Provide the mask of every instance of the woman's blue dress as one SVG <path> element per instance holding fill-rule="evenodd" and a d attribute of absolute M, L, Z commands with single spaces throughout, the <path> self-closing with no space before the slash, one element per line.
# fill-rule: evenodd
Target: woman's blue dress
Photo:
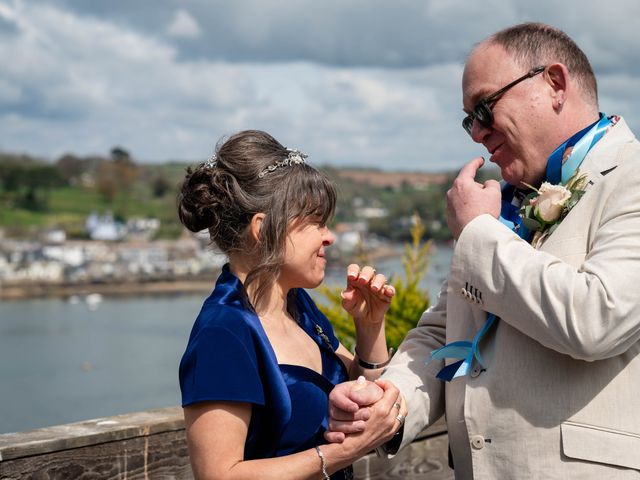
<path fill-rule="evenodd" d="M 322 361 L 322 375 L 308 368 L 296 365 L 278 364 L 275 354 L 259 319 L 247 301 L 242 284 L 225 266 L 217 281 L 214 291 L 205 301 L 192 329 L 186 350 L 180 364 L 179 375 L 183 407 L 202 401 L 232 401 L 252 403 L 252 414 L 247 436 L 244 455 L 246 460 L 282 456 L 302 451 L 325 443 L 323 434 L 327 427 L 328 394 L 336 384 L 348 380 L 347 370 L 335 353 L 339 343 L 329 322 L 304 290 L 298 289 L 295 293 L 296 312 L 299 325 L 319 345 Z M 351 467 L 333 474 L 332 479 L 351 478 Z"/>

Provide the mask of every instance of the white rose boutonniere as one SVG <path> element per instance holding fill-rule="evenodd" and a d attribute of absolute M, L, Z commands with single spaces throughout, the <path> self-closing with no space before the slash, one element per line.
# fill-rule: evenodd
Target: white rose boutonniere
<path fill-rule="evenodd" d="M 534 211 L 535 217 L 541 221 L 547 223 L 552 223 L 557 221 L 560 217 L 567 201 L 571 198 L 571 193 L 564 185 L 553 185 L 545 181 L 538 190 L 538 196 L 533 199 Z"/>
<path fill-rule="evenodd" d="M 534 191 L 525 198 L 519 212 L 524 226 L 535 233 L 531 243 L 534 248 L 538 248 L 546 237 L 552 233 L 562 220 L 579 200 L 585 192 L 584 188 L 587 182 L 587 174 L 580 174 L 577 170 L 565 185 L 555 185 L 545 182 L 537 189 L 528 185 Z"/>

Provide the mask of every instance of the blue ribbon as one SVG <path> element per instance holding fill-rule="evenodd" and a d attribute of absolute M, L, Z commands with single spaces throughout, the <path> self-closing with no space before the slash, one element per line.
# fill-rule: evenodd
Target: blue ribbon
<path fill-rule="evenodd" d="M 601 112 L 599 120 L 573 135 L 551 153 L 547 161 L 546 180 L 553 184 L 566 183 L 576 171 L 590 150 L 602 137 L 612 122 Z M 479 346 L 481 340 L 498 319 L 494 314 L 488 313 L 487 319 L 481 329 L 476 333 L 471 341 L 456 341 L 445 345 L 431 352 L 431 360 L 442 360 L 446 358 L 460 359 L 458 361 L 444 367 L 436 376 L 440 380 L 448 382 L 455 378 L 469 374 L 474 358 L 479 367 L 484 368 L 484 363 L 481 356 Z M 502 189 L 502 201 L 499 221 L 512 230 L 525 240 L 529 240 L 530 232 L 522 223 L 522 219 L 519 214 L 519 206 L 514 204 L 513 200 L 516 193 L 516 188 L 506 183 Z M 574 148 L 563 164 L 564 152 L 569 146 Z"/>
<path fill-rule="evenodd" d="M 485 366 L 480 354 L 479 347 L 479 343 L 482 338 L 492 326 L 498 318 L 493 314 L 489 314 L 487 319 L 483 326 L 476 334 L 471 342 L 467 341 L 459 341 L 453 342 L 435 350 L 431 354 L 432 359 L 439 360 L 446 358 L 456 358 L 461 360 L 447 366 L 440 370 L 436 377 L 441 380 L 446 381 L 450 381 L 454 378 L 461 376 L 467 375 L 470 370 L 474 357 L 480 366 Z"/>
<path fill-rule="evenodd" d="M 610 119 L 601 112 L 600 117 L 598 121 L 590 125 L 575 134 L 562 144 L 556 148 L 548 158 L 546 172 L 546 181 L 552 184 L 566 184 L 576 170 L 580 165 L 590 150 L 602 137 L 611 123 Z M 570 147 L 574 147 L 571 153 L 563 164 L 563 157 L 565 150 Z"/>

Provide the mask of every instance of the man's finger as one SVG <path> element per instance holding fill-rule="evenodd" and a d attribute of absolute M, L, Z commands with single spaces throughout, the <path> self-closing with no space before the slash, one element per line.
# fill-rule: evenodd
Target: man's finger
<path fill-rule="evenodd" d="M 351 400 L 356 403 L 360 406 L 364 406 L 371 405 L 378 401 L 383 395 L 383 390 L 374 383 L 369 383 L 363 388 L 349 390 L 351 391 L 348 394 Z"/>
<path fill-rule="evenodd" d="M 346 437 L 346 435 L 345 434 L 341 432 L 337 432 L 325 431 L 324 436 L 325 440 L 329 443 L 342 443 Z"/>
<path fill-rule="evenodd" d="M 330 417 L 328 424 L 328 430 L 334 432 L 341 432 L 345 434 L 356 433 L 362 432 L 365 427 L 365 422 L 361 420 L 353 422 L 346 422 L 335 420 Z"/>
<path fill-rule="evenodd" d="M 390 389 L 397 388 L 392 382 L 383 378 L 379 378 L 375 380 L 374 379 L 374 383 L 379 386 L 380 386 L 382 390 L 386 391 Z"/>
<path fill-rule="evenodd" d="M 484 157 L 477 157 L 472 160 L 463 166 L 458 175 L 458 178 L 462 178 L 474 180 L 478 170 L 481 168 L 484 163 Z"/>
<path fill-rule="evenodd" d="M 368 407 L 364 407 L 353 413 L 344 411 L 336 408 L 330 404 L 329 407 L 329 417 L 335 420 L 340 421 L 351 422 L 360 420 L 365 421 L 370 418 L 371 412 Z"/>
<path fill-rule="evenodd" d="M 398 389 L 394 384 L 387 380 L 382 379 L 378 379 L 374 382 L 383 389 L 384 393 L 381 399 L 376 405 L 376 407 L 380 407 L 383 411 L 389 411 L 392 407 L 394 403 L 396 403 L 400 395 L 400 391 Z"/>
<path fill-rule="evenodd" d="M 346 382 L 338 385 L 330 392 L 329 399 L 330 408 L 352 413 L 358 411 L 359 405 L 350 399 L 348 395 L 355 382 L 351 381 L 352 382 Z"/>
<path fill-rule="evenodd" d="M 484 188 L 487 189 L 492 189 L 500 191 L 501 187 L 499 182 L 493 179 L 490 179 L 484 182 Z"/>

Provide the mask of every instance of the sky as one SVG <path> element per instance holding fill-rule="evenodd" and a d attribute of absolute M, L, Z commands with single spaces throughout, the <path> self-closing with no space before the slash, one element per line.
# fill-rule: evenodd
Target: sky
<path fill-rule="evenodd" d="M 266 130 L 286 146 L 308 152 L 311 164 L 435 172 L 457 169 L 473 157 L 486 153 L 462 131 L 461 79 L 465 58 L 474 44 L 503 27 L 526 21 L 541 21 L 564 29 L 589 56 L 598 79 L 601 111 L 623 115 L 632 129 L 640 133 L 640 1 L 621 0 L 608 4 L 593 0 L 487 0 L 481 1 L 433 0 L 0 0 L 0 152 L 26 153 L 54 161 L 66 152 L 78 155 L 107 155 L 113 146 L 125 147 L 139 163 L 159 163 L 173 160 L 199 162 L 210 156 L 218 139 L 248 128 Z"/>

